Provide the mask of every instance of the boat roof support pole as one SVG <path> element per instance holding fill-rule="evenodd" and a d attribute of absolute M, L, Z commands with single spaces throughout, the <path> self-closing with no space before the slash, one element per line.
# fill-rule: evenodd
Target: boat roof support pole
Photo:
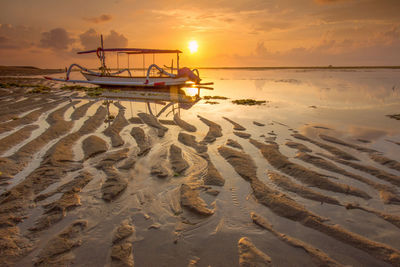
<path fill-rule="evenodd" d="M 177 73 L 178 75 L 179 67 L 179 53 L 177 53 Z"/>
<path fill-rule="evenodd" d="M 106 70 L 105 63 L 105 55 L 104 48 L 103 35 L 101 35 L 101 46 L 102 52 L 101 50 L 102 54 L 101 52 L 102 58 L 101 56 L 102 60 L 102 65 L 103 69 L 102 71 L 104 74 Z"/>
<path fill-rule="evenodd" d="M 143 74 L 145 77 L 145 54 L 143 54 Z"/>
<path fill-rule="evenodd" d="M 119 70 L 119 53 L 117 53 L 117 70 Z"/>

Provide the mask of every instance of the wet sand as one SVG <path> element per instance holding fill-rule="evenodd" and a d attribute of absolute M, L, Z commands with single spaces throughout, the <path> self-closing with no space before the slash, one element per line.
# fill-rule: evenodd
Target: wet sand
<path fill-rule="evenodd" d="M 101 99 L 86 99 L 84 92 L 62 91 L 58 85 L 37 79 L 0 78 L 0 83 L 15 83 L 0 90 L 0 229 L 0 260 L 4 266 L 312 266 L 400 266 L 400 157 L 400 132 L 394 129 L 390 136 L 382 136 L 380 141 L 361 142 L 359 135 L 324 124 L 317 125 L 308 117 L 307 123 L 295 122 L 272 112 L 279 103 L 268 101 L 266 105 L 238 107 L 225 99 L 211 107 L 204 100 L 189 102 L 176 101 L 171 92 L 153 92 L 154 98 L 137 101 L 105 101 Z M 17 86 L 34 82 L 51 88 L 49 93 L 28 94 L 30 86 Z M 238 108 L 243 116 L 234 113 Z M 279 79 L 282 84 L 289 79 Z"/>

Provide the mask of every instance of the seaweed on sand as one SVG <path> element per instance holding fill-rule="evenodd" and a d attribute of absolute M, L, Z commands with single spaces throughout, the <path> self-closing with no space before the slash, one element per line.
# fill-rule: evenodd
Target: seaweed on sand
<path fill-rule="evenodd" d="M 217 100 L 225 100 L 229 98 L 222 96 L 203 96 L 203 99 L 208 100 L 212 99 Z"/>
<path fill-rule="evenodd" d="M 66 85 L 60 88 L 62 90 L 81 91 L 85 91 L 86 92 L 88 96 L 93 97 L 99 96 L 102 94 L 103 90 L 103 88 L 99 87 L 87 87 L 79 85 L 75 85 L 69 86 L 70 85 Z"/>
<path fill-rule="evenodd" d="M 51 88 L 46 86 L 40 85 L 34 85 L 36 86 L 31 86 L 35 88 L 27 92 L 30 94 L 37 93 L 45 94 L 50 92 L 51 90 Z"/>
<path fill-rule="evenodd" d="M 400 120 L 400 113 L 398 114 L 385 115 L 388 117 L 396 120 Z"/>
<path fill-rule="evenodd" d="M 251 105 L 249 106 L 256 105 L 261 105 L 266 104 L 267 101 L 263 100 L 246 99 L 241 99 L 237 100 L 233 100 L 232 103 L 239 105 Z"/>
<path fill-rule="evenodd" d="M 89 87 L 87 87 L 79 85 L 65 85 L 63 86 L 59 89 L 64 90 L 70 90 L 74 91 L 76 90 L 78 91 L 85 90 L 85 91 L 89 89 Z"/>

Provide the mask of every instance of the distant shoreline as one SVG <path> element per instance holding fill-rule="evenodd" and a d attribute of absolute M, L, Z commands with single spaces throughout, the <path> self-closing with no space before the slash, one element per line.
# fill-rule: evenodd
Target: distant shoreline
<path fill-rule="evenodd" d="M 400 69 L 400 66 L 284 66 L 280 67 L 198 67 L 198 69 L 217 69 L 238 70 L 261 70 L 292 69 L 325 69 L 329 70 L 336 69 L 340 70 L 341 69 Z"/>

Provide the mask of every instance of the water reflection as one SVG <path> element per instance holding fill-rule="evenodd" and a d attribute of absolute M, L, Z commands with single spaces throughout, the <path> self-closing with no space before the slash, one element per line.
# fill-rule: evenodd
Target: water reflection
<path fill-rule="evenodd" d="M 308 70 L 304 71 L 294 70 L 226 70 L 218 72 L 210 70 L 204 70 L 204 74 L 211 80 L 216 81 L 215 89 L 219 91 L 217 94 L 226 96 L 232 98 L 254 98 L 268 100 L 284 101 L 290 104 L 295 104 L 300 103 L 307 107 L 311 105 L 322 107 L 354 109 L 355 108 L 369 108 L 372 106 L 376 106 L 399 103 L 400 99 L 400 70 L 394 69 L 370 71 L 362 70 L 337 70 L 333 71 L 323 70 Z M 223 80 L 219 79 L 222 74 L 224 78 Z"/>
<path fill-rule="evenodd" d="M 127 115 L 131 121 L 140 120 L 139 118 L 133 116 L 138 112 L 145 112 L 159 118 L 172 116 L 177 113 L 180 115 L 181 109 L 187 110 L 191 108 L 201 99 L 198 91 L 194 92 L 191 88 L 187 88 L 169 87 L 171 88 L 159 89 L 116 89 L 104 89 L 100 95 L 94 98 L 86 96 L 75 97 L 80 99 L 85 98 L 95 99 L 103 102 L 107 109 L 107 122 L 110 123 L 116 115 L 120 108 L 127 110 Z"/>

